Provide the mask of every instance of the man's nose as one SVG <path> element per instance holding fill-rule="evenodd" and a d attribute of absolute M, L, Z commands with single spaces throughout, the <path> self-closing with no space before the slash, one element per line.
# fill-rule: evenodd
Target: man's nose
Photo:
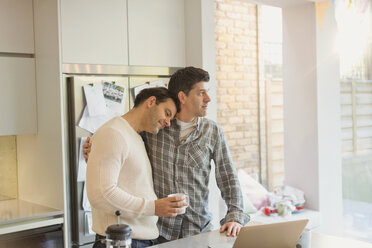
<path fill-rule="evenodd" d="M 171 119 L 170 118 L 166 118 L 164 122 L 165 122 L 165 126 L 169 127 L 170 125 L 170 121 Z"/>
<path fill-rule="evenodd" d="M 210 102 L 211 100 L 210 95 L 209 97 L 208 93 L 205 93 L 204 102 Z"/>

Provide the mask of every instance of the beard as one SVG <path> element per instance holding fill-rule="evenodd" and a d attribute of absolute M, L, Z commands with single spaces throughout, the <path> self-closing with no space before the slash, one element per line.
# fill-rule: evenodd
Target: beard
<path fill-rule="evenodd" d="M 200 107 L 202 108 L 199 110 L 198 117 L 202 117 L 206 116 L 207 112 L 207 108 Z"/>
<path fill-rule="evenodd" d="M 149 123 L 151 127 L 151 131 L 150 132 L 154 134 L 157 134 L 161 128 L 161 121 L 158 116 L 158 113 L 156 105 L 155 107 L 150 110 L 149 117 Z"/>

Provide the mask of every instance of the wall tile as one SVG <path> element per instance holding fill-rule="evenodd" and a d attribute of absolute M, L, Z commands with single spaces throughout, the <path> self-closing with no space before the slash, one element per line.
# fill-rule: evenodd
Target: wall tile
<path fill-rule="evenodd" d="M 18 198 L 18 191 L 17 184 L 18 186 L 17 177 L 17 159 L 16 140 L 16 136 L 0 136 L 0 200 L 12 198 Z"/>

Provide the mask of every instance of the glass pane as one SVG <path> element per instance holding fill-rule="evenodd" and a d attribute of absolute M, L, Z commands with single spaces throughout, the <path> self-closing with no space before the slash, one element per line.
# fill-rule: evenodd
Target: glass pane
<path fill-rule="evenodd" d="M 341 81 L 341 109 L 342 143 L 342 165 L 344 225 L 344 235 L 365 241 L 372 242 L 372 196 L 371 192 L 372 186 L 372 88 L 371 65 L 371 52 L 372 44 L 371 39 L 370 10 L 368 7 L 364 9 L 358 9 L 358 5 L 355 3 L 349 8 L 336 8 L 336 18 L 339 29 L 340 61 Z"/>

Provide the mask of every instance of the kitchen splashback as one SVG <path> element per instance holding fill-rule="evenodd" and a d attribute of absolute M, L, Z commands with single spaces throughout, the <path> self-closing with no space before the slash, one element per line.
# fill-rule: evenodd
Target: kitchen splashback
<path fill-rule="evenodd" d="M 0 200 L 6 200 L 14 198 L 17 198 L 18 194 L 17 171 L 17 157 L 16 140 L 16 136 L 0 136 Z"/>

